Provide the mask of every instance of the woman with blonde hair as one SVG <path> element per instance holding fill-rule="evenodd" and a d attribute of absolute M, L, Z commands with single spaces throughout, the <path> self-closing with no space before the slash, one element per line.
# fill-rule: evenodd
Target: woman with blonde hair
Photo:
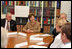
<path fill-rule="evenodd" d="M 50 48 L 60 48 L 62 46 L 60 45 L 64 45 L 63 44 L 61 40 L 61 32 L 60 34 L 61 30 L 61 28 L 66 22 L 67 24 L 67 21 L 61 18 L 58 18 L 56 21 L 56 30 L 57 36 L 55 36 L 54 41 L 51 45 Z M 58 33 L 57 34 L 57 32 L 58 32 Z"/>

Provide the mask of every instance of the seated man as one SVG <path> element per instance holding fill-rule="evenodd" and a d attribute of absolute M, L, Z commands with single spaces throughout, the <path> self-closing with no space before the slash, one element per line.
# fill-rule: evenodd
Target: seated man
<path fill-rule="evenodd" d="M 34 14 L 30 14 L 28 17 L 30 21 L 31 22 L 29 22 L 24 26 L 23 31 L 30 33 L 28 32 L 35 32 L 33 33 L 37 32 L 40 32 L 41 26 L 40 28 L 40 23 L 36 21 L 35 20 L 35 15 Z"/>
<path fill-rule="evenodd" d="M 16 27 L 16 23 L 13 19 L 12 21 L 12 14 L 8 12 L 6 15 L 6 18 L 1 20 L 1 26 L 8 30 L 9 31 L 16 31 L 17 30 Z"/>
<path fill-rule="evenodd" d="M 1 29 L 1 48 L 7 48 L 7 46 L 8 34 L 7 36 L 8 31 L 3 28 L 2 26 Z"/>
<path fill-rule="evenodd" d="M 64 44 L 61 48 L 71 48 L 71 23 L 67 23 L 60 29 L 62 30 L 61 33 L 61 39 Z"/>

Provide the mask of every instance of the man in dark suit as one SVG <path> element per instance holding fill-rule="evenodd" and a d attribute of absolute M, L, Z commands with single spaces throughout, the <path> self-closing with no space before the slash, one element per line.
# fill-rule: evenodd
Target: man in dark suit
<path fill-rule="evenodd" d="M 3 27 L 9 31 L 17 31 L 16 24 L 17 23 L 13 20 L 12 19 L 12 14 L 8 12 L 6 15 L 6 18 L 5 19 L 1 19 L 1 27 Z"/>

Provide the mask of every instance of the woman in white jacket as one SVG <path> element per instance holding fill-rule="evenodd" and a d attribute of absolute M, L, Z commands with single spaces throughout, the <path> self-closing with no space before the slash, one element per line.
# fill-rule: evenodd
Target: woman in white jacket
<path fill-rule="evenodd" d="M 50 48 L 60 48 L 63 47 L 61 46 L 65 44 L 62 43 L 61 37 L 61 33 L 60 33 L 55 37 L 54 41 L 50 46 Z M 61 28 L 66 22 L 67 24 L 67 21 L 61 18 L 58 18 L 56 21 L 56 32 L 61 32 Z"/>
<path fill-rule="evenodd" d="M 61 33 L 61 39 L 64 45 L 60 48 L 71 48 L 71 23 L 67 23 L 60 29 L 62 30 Z"/>

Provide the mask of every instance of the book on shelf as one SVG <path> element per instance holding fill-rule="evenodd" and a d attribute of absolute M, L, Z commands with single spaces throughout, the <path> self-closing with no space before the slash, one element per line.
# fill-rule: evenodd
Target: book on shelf
<path fill-rule="evenodd" d="M 61 2 L 59 1 L 57 1 L 57 8 L 61 8 L 60 7 Z"/>
<path fill-rule="evenodd" d="M 41 3 L 43 2 L 39 1 L 30 1 L 30 6 L 33 7 L 41 7 L 43 5 Z"/>
<path fill-rule="evenodd" d="M 44 33 L 49 33 L 50 31 L 50 26 L 44 26 Z"/>
<path fill-rule="evenodd" d="M 26 6 L 30 6 L 30 1 L 26 1 Z"/>
<path fill-rule="evenodd" d="M 10 8 L 10 13 L 14 14 L 14 8 L 12 8 L 11 10 Z"/>
<path fill-rule="evenodd" d="M 50 9 L 46 9 L 46 14 L 44 15 L 49 16 L 50 16 Z"/>
<path fill-rule="evenodd" d="M 50 18 L 48 18 L 48 24 L 50 24 Z"/>
<path fill-rule="evenodd" d="M 55 7 L 55 1 L 52 1 L 52 7 Z"/>
<path fill-rule="evenodd" d="M 50 11 L 50 16 L 54 16 L 54 11 Z"/>
<path fill-rule="evenodd" d="M 2 1 L 2 5 L 10 6 L 14 6 L 14 1 Z"/>
<path fill-rule="evenodd" d="M 41 9 L 37 9 L 37 15 L 40 16 L 41 16 Z"/>
<path fill-rule="evenodd" d="M 48 1 L 44 1 L 43 5 L 45 6 L 43 7 L 48 7 L 49 6 Z"/>
<path fill-rule="evenodd" d="M 10 6 L 14 6 L 14 1 L 8 1 L 7 5 L 8 4 Z"/>
<path fill-rule="evenodd" d="M 8 2 L 9 1 L 5 1 L 5 5 L 7 6 Z"/>
<path fill-rule="evenodd" d="M 48 1 L 44 2 L 46 3 L 46 7 L 50 6 L 49 5 Z"/>
<path fill-rule="evenodd" d="M 2 14 L 6 14 L 7 12 L 7 7 L 5 6 L 6 7 L 2 6 Z"/>
<path fill-rule="evenodd" d="M 29 14 L 30 13 L 34 13 L 34 8 L 30 8 Z"/>
<path fill-rule="evenodd" d="M 42 1 L 39 1 L 39 7 L 42 7 Z"/>
<path fill-rule="evenodd" d="M 36 17 L 37 16 L 41 16 L 41 8 L 30 8 L 30 13 L 34 13 Z"/>
<path fill-rule="evenodd" d="M 33 6 L 33 1 L 30 1 L 30 6 Z"/>
<path fill-rule="evenodd" d="M 5 1 L 2 1 L 2 5 L 5 5 Z"/>
<path fill-rule="evenodd" d="M 47 18 L 43 18 L 44 24 L 48 24 L 48 19 Z"/>
<path fill-rule="evenodd" d="M 54 19 L 52 17 L 51 24 L 54 24 Z"/>
<path fill-rule="evenodd" d="M 44 26 L 44 33 L 47 33 L 47 26 Z"/>
<path fill-rule="evenodd" d="M 46 32 L 50 33 L 50 26 L 47 26 L 48 31 Z"/>
<path fill-rule="evenodd" d="M 51 6 L 52 8 L 52 1 L 50 1 L 48 3 L 50 8 Z"/>
<path fill-rule="evenodd" d="M 25 4 L 24 1 L 20 1 L 20 5 L 24 5 Z"/>
<path fill-rule="evenodd" d="M 55 26 L 50 26 L 50 33 L 53 33 L 54 27 Z"/>
<path fill-rule="evenodd" d="M 18 5 L 18 1 L 16 1 L 16 5 Z"/>
<path fill-rule="evenodd" d="M 35 7 L 34 12 L 34 13 L 36 17 L 37 10 Z"/>

